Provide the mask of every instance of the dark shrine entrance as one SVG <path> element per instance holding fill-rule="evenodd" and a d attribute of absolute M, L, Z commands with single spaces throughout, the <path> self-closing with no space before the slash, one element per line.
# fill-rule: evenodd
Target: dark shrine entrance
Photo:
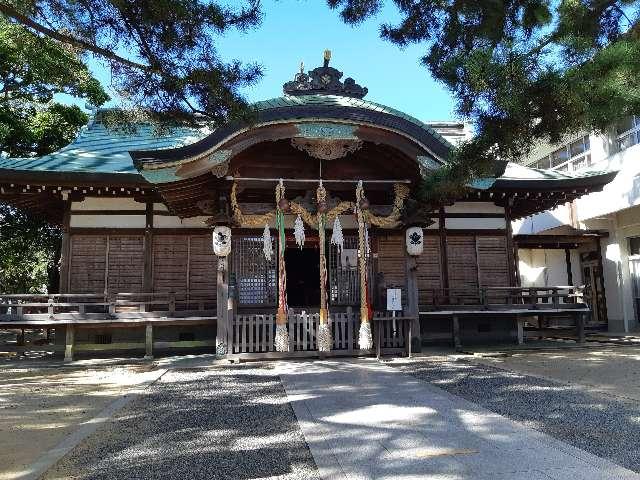
<path fill-rule="evenodd" d="M 319 277 L 320 273 L 319 264 L 319 252 L 317 248 L 286 248 L 285 253 L 287 292 L 287 302 L 290 307 L 294 307 L 319 308 L 320 302 L 320 294 Z"/>

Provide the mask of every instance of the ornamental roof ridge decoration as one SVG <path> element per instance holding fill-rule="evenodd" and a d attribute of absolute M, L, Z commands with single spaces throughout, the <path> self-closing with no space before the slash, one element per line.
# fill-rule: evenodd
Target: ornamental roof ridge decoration
<path fill-rule="evenodd" d="M 296 74 L 293 81 L 286 82 L 283 86 L 283 92 L 287 95 L 306 95 L 319 94 L 344 96 L 357 98 L 361 99 L 368 93 L 368 89 L 356 83 L 353 78 L 347 77 L 343 82 L 340 80 L 344 73 L 328 65 L 332 56 L 330 50 L 325 50 L 324 55 L 324 63 L 322 67 L 318 67 L 304 74 L 304 62 L 300 66 L 300 72 Z"/>

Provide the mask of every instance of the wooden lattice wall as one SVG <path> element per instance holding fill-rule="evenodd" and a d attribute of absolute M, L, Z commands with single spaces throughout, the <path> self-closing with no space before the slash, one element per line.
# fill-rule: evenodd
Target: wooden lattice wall
<path fill-rule="evenodd" d="M 238 304 L 242 306 L 276 306 L 277 297 L 276 243 L 272 236 L 272 242 L 273 255 L 270 261 L 266 261 L 263 250 L 263 237 L 256 235 L 233 235 L 232 240 L 232 270 L 235 280 Z"/>

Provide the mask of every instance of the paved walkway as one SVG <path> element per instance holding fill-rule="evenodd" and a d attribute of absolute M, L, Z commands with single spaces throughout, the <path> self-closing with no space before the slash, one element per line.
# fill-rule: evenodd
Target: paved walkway
<path fill-rule="evenodd" d="M 277 368 L 304 435 L 323 478 L 330 479 L 368 479 L 515 480 L 640 479 L 640 475 L 489 411 L 374 360 L 357 360 L 279 363 Z"/>

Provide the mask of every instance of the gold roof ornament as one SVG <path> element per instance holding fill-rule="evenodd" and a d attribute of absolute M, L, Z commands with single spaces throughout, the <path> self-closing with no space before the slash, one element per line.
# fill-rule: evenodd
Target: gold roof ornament
<path fill-rule="evenodd" d="M 304 63 L 301 62 L 300 68 L 300 72 L 296 73 L 293 80 L 285 83 L 283 86 L 283 90 L 286 95 L 336 95 L 357 98 L 362 98 L 367 94 L 368 89 L 357 84 L 353 78 L 349 77 L 342 81 L 341 80 L 344 73 L 328 65 L 331 59 L 331 50 L 326 49 L 323 56 L 324 60 L 323 65 L 312 70 L 307 73 L 304 72 Z"/>
<path fill-rule="evenodd" d="M 331 57 L 331 50 L 327 49 L 325 49 L 324 52 L 324 66 L 327 67 L 328 67 Z"/>

